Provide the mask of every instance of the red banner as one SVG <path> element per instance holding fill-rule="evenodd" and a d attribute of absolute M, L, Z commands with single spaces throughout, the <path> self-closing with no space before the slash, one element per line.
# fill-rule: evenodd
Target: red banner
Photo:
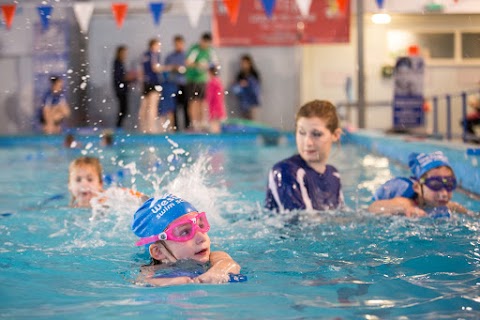
<path fill-rule="evenodd" d="M 295 0 L 277 0 L 273 16 L 269 19 L 266 14 L 260 0 L 242 0 L 240 4 L 237 22 L 233 24 L 229 18 L 228 11 L 222 1 L 214 1 L 213 28 L 214 43 L 219 46 L 287 46 L 305 43 L 349 43 L 350 21 L 350 1 L 346 0 L 342 1 L 346 8 L 340 8 L 337 0 L 314 0 L 311 5 L 310 14 L 306 17 L 302 17 Z"/>

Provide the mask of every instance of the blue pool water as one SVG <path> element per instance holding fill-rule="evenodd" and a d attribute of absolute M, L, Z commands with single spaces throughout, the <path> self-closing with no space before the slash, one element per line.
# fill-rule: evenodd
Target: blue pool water
<path fill-rule="evenodd" d="M 0 194 L 0 305 L 0 318 L 91 319 L 95 318 L 233 319 L 388 319 L 478 319 L 480 315 L 480 225 L 478 218 L 461 216 L 447 220 L 413 219 L 373 216 L 365 212 L 374 189 L 393 176 L 408 174 L 405 168 L 356 144 L 345 143 L 333 151 L 331 161 L 341 173 L 348 209 L 342 212 L 298 213 L 283 216 L 273 215 L 262 210 L 267 172 L 275 162 L 295 152 L 294 144 L 288 138 L 276 146 L 265 145 L 256 135 L 207 137 L 178 135 L 169 137 L 116 136 L 116 147 L 100 149 L 96 137 L 82 137 L 82 150 L 61 149 L 61 138 L 7 138 L 0 143 L 1 187 Z M 140 266 L 147 261 L 145 254 L 133 245 L 136 239 L 130 230 L 130 221 L 137 204 L 128 199 L 120 198 L 109 202 L 110 209 L 100 210 L 68 208 L 67 173 L 69 161 L 83 154 L 100 156 L 109 181 L 150 194 L 159 194 L 168 191 L 184 197 L 207 213 L 212 226 L 210 233 L 213 249 L 228 251 L 242 266 L 242 273 L 248 276 L 248 282 L 217 285 L 191 285 L 163 288 L 140 287 L 133 284 Z M 457 191 L 454 200 L 479 213 L 480 203 Z"/>

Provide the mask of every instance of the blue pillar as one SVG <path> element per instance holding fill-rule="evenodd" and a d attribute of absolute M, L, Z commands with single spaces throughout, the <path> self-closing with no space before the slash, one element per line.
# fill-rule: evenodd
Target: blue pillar
<path fill-rule="evenodd" d="M 438 134 L 438 97 L 434 96 L 436 97 L 433 97 L 433 134 L 436 135 Z"/>
<path fill-rule="evenodd" d="M 452 139 L 451 126 L 451 97 L 450 95 L 446 95 L 446 100 L 447 108 L 446 112 L 447 112 L 446 116 L 447 126 L 447 131 L 446 136 L 447 134 L 447 140 L 451 140 Z"/>
<path fill-rule="evenodd" d="M 464 142 L 466 142 L 467 130 L 466 115 L 467 117 L 467 94 L 466 92 L 462 92 L 461 96 L 462 98 L 462 138 Z"/>

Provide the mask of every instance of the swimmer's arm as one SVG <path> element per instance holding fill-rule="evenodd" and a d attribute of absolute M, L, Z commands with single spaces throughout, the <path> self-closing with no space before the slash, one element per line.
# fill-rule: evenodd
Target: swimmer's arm
<path fill-rule="evenodd" d="M 460 204 L 455 202 L 450 201 L 447 205 L 448 209 L 452 212 L 456 213 L 467 214 L 471 215 L 471 212 L 470 212 L 464 207 Z"/>
<path fill-rule="evenodd" d="M 397 197 L 392 199 L 374 201 L 368 208 L 369 212 L 377 214 L 404 215 L 408 217 L 422 216 L 426 216 L 426 212 L 418 207 L 412 199 L 401 197 Z"/>
<path fill-rule="evenodd" d="M 198 283 L 223 283 L 228 282 L 230 273 L 234 274 L 238 274 L 241 268 L 239 264 L 234 261 L 231 256 L 224 252 L 220 251 L 210 253 L 210 260 L 211 266 L 209 270 L 193 280 Z"/>
<path fill-rule="evenodd" d="M 189 277 L 181 276 L 183 277 L 165 278 L 153 278 L 155 274 L 154 267 L 149 266 L 145 267 L 142 267 L 141 271 L 134 284 L 140 285 L 165 286 L 169 286 L 186 284 L 195 282 Z"/>

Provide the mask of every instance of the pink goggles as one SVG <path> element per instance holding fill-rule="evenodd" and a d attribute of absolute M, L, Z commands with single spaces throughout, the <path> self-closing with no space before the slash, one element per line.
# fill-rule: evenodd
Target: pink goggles
<path fill-rule="evenodd" d="M 160 240 L 167 240 L 179 242 L 185 242 L 193 238 L 198 230 L 203 233 L 208 233 L 210 227 L 205 212 L 201 212 L 194 215 L 187 216 L 178 218 L 176 222 L 170 225 L 161 233 L 157 235 L 152 236 L 143 238 L 136 242 L 136 246 L 140 246 L 150 244 Z"/>

